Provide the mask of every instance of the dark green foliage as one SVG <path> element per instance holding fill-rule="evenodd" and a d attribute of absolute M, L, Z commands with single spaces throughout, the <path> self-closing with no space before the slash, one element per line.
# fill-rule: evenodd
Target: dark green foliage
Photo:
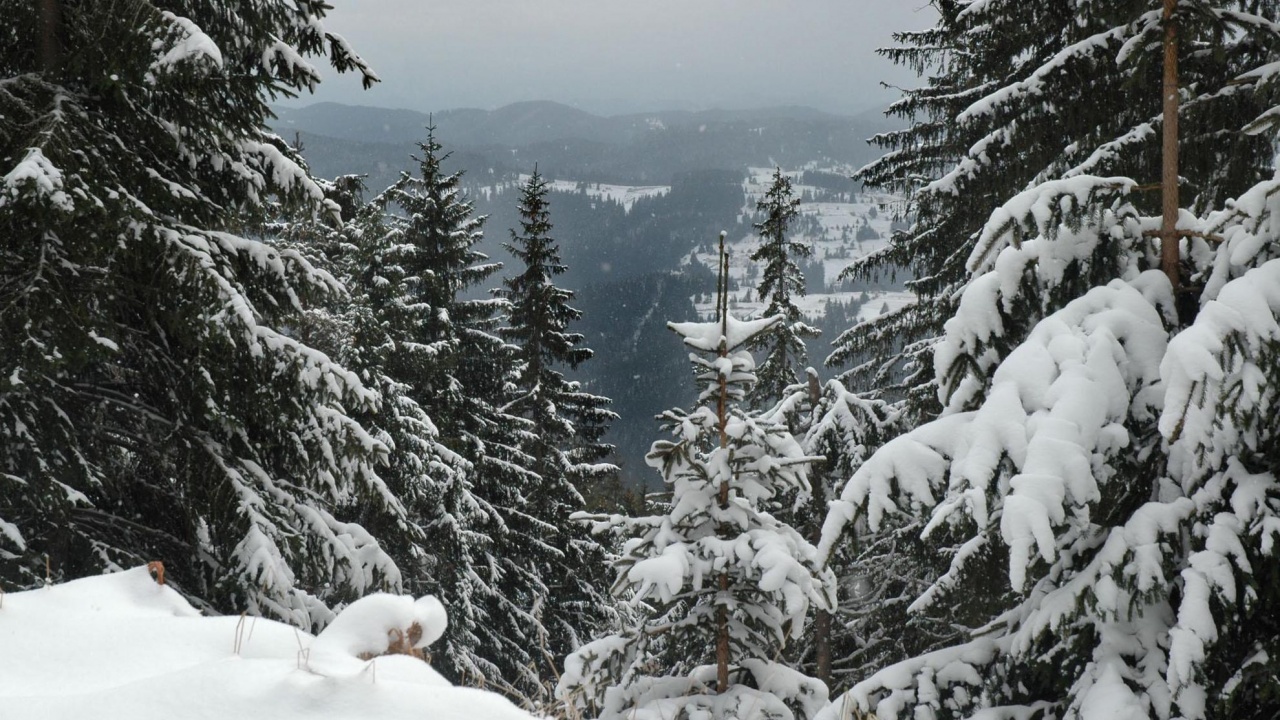
<path fill-rule="evenodd" d="M 908 91 L 888 110 L 910 126 L 873 138 L 885 155 L 857 172 L 855 180 L 905 197 L 895 214 L 911 226 L 895 234 L 887 250 L 850 267 L 846 274 L 872 279 L 899 268 L 909 268 L 920 302 L 841 336 L 827 364 L 847 367 L 859 352 L 898 357 L 898 362 L 857 366 L 845 378 L 852 386 L 895 387 L 908 391 L 917 418 L 937 411 L 933 392 L 922 387 L 933 379 L 927 350 L 953 312 L 956 292 L 966 280 L 966 262 L 991 213 L 1024 189 L 1046 181 L 1085 174 L 1132 177 L 1142 186 L 1159 181 L 1160 51 L 1157 4 L 1104 0 L 1081 7 L 1057 3 L 1002 3 L 975 13 L 963 2 L 938 2 L 939 22 L 929 30 L 895 34 L 898 44 L 881 52 L 893 61 L 923 73 L 924 84 Z M 1266 101 L 1256 93 L 1230 91 L 1227 84 L 1241 68 L 1250 68 L 1267 54 L 1266 31 L 1227 32 L 1223 19 L 1189 11 L 1182 29 L 1184 48 L 1199 48 L 1182 58 L 1180 85 L 1188 89 L 1181 119 L 1182 204 L 1199 209 L 1216 206 L 1268 175 L 1271 153 L 1264 138 L 1222 131 L 1223 127 L 1238 128 L 1267 109 Z M 1159 192 L 1140 192 L 1129 197 L 1141 213 L 1158 208 Z M 894 380 L 905 369 L 905 388 Z M 1138 23 L 1141 12 L 1157 13 Z"/>
<path fill-rule="evenodd" d="M 784 320 L 754 339 L 751 350 L 764 351 L 764 358 L 757 370 L 758 382 L 752 390 L 751 402 L 757 407 L 768 407 L 784 397 L 788 387 L 796 383 L 799 372 L 808 364 L 804 338 L 818 335 L 818 331 L 806 324 L 794 298 L 806 295 L 806 281 L 797 260 L 812 256 L 812 245 L 787 238 L 788 229 L 800 215 L 800 200 L 794 196 L 790 179 L 777 167 L 770 187 L 757 203 L 756 209 L 764 218 L 754 225 L 762 244 L 750 257 L 753 262 L 762 264 L 758 292 L 761 300 L 769 298 L 763 316 L 781 315 Z"/>
<path fill-rule="evenodd" d="M 562 371 L 575 369 L 594 354 L 582 345 L 583 335 L 569 331 L 570 324 L 580 319 L 582 313 L 569 305 L 574 293 L 556 286 L 555 278 L 564 272 L 557 241 L 551 235 L 547 182 L 536 171 L 522 187 L 520 202 L 520 227 L 504 247 L 524 265 L 521 272 L 505 280 L 499 295 L 511 304 L 506 324 L 499 334 L 513 346 L 518 368 L 514 382 L 514 395 L 505 410 L 528 421 L 531 430 L 522 447 L 537 478 L 526 490 L 527 505 L 509 529 L 522 539 L 522 564 L 534 570 L 548 593 L 534 601 L 545 635 L 537 639 L 544 653 L 557 660 L 615 624 L 616 614 L 604 588 L 608 586 L 605 549 L 590 535 L 586 527 L 572 524 L 568 516 L 585 508 L 582 492 L 614 481 L 618 468 L 603 461 L 613 449 L 601 439 L 615 415 L 608 409 L 609 399 L 586 392 L 579 382 L 567 380 Z M 540 667 L 548 683 L 554 680 L 558 667 Z"/>
<path fill-rule="evenodd" d="M 546 592 L 536 568 L 524 565 L 518 550 L 526 541 L 519 533 L 528 514 L 528 494 L 539 480 L 522 448 L 531 438 L 530 423 L 505 411 L 516 372 L 514 349 L 494 334 L 509 304 L 502 299 L 469 299 L 467 294 L 501 268 L 474 248 L 482 240 L 482 223 L 460 191 L 460 175 L 442 171 L 442 147 L 429 126 L 426 142 L 419 144 L 418 173 L 405 176 L 373 201 L 389 210 L 384 238 L 376 241 L 389 255 L 386 266 L 396 273 L 389 319 L 400 317 L 399 351 L 386 366 L 389 374 L 408 387 L 407 395 L 425 410 L 439 431 L 438 439 L 464 470 L 439 488 L 437 515 L 422 518 L 433 551 L 432 589 L 450 611 L 450 627 L 435 652 L 436 667 L 450 679 L 463 684 L 489 684 L 517 698 L 531 698 L 539 692 L 539 670 L 544 661 L 536 644 L 543 631 L 533 610 Z M 374 288 L 389 286 L 388 280 L 371 277 L 368 282 Z"/>
<path fill-rule="evenodd" d="M 395 567 L 367 534 L 338 515 L 352 502 L 384 503 L 383 487 L 371 463 L 387 450 L 345 413 L 371 406 L 377 398 L 352 375 L 287 333 L 307 301 L 338 290 L 332 278 L 292 250 L 278 250 L 237 234 L 260 219 L 270 196 L 320 213 L 321 192 L 281 142 L 264 131 L 270 97 L 309 90 L 319 77 L 300 57 L 325 55 L 337 69 L 367 72 L 341 39 L 322 30 L 322 2 L 170 3 L 6 2 L 0 8 L 9 40 L 0 44 L 0 278 L 0 579 L 11 586 L 30 586 L 45 575 L 46 560 L 55 580 L 158 559 L 166 561 L 172 583 L 200 605 L 273 614 L 306 625 L 327 621 L 326 603 L 399 582 Z M 56 16 L 56 32 L 43 36 L 39 29 L 41 10 Z"/>

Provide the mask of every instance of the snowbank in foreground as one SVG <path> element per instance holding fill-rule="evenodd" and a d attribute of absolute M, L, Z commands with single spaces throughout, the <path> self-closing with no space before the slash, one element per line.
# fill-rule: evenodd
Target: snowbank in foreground
<path fill-rule="evenodd" d="M 418 601 L 381 594 L 354 604 L 334 622 L 335 638 L 324 632 L 317 638 L 276 621 L 235 617 L 203 617 L 174 591 L 155 582 L 144 567 L 125 572 L 80 580 L 43 589 L 0 596 L 0 712 L 6 718 L 143 720 L 180 718 L 302 720 L 429 717 L 435 720 L 528 720 L 532 717 L 495 693 L 452 686 L 424 662 L 408 655 L 383 656 L 365 662 L 356 655 L 369 649 L 372 635 L 387 637 L 385 623 L 418 622 L 423 632 L 411 644 L 421 647 L 437 637 L 444 627 L 443 609 L 430 597 Z"/>

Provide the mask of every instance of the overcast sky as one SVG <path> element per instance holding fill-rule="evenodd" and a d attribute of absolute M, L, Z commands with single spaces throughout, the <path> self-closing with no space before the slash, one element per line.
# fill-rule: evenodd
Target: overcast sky
<path fill-rule="evenodd" d="M 878 82 L 910 83 L 911 76 L 875 54 L 875 49 L 889 43 L 892 31 L 929 27 L 934 14 L 927 0 L 331 0 L 336 9 L 326 19 L 327 28 L 345 36 L 378 72 L 384 82 L 364 92 L 354 76 L 329 77 L 316 96 L 289 104 L 304 104 L 323 100 L 428 111 L 465 107 L 493 108 L 516 101 L 553 100 L 602 114 L 668 109 L 742 108 L 784 104 L 807 105 L 830 111 L 850 113 L 880 107 L 894 96 L 878 87 Z"/>

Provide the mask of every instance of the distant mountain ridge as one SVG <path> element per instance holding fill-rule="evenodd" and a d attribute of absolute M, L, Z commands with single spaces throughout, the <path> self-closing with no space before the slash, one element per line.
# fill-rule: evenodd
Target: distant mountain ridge
<path fill-rule="evenodd" d="M 867 124 L 866 119 L 835 115 L 807 107 L 786 106 L 746 110 L 660 111 L 604 117 L 552 101 L 531 101 L 510 104 L 494 110 L 463 108 L 434 113 L 323 102 L 299 108 L 274 108 L 278 118 L 273 124 L 274 129 L 286 136 L 295 131 L 358 142 L 411 143 L 421 139 L 424 127 L 434 121 L 439 134 L 455 146 L 527 145 L 569 139 L 610 144 L 625 144 L 634 142 L 646 133 L 669 128 L 683 128 L 697 125 L 754 122 L 798 121 L 828 124 Z"/>
<path fill-rule="evenodd" d="M 800 166 L 813 160 L 829 167 L 857 167 L 878 155 L 866 142 L 869 137 L 894 128 L 887 120 L 873 116 L 840 116 L 805 107 L 778 107 L 749 110 L 663 111 L 602 117 L 558 103 L 541 101 L 515 103 L 494 110 L 458 109 L 431 114 L 408 110 L 320 103 L 300 108 L 278 108 L 273 128 L 288 141 L 299 139 L 313 171 L 322 178 L 354 173 L 368 175 L 368 186 L 376 192 L 396 179 L 402 169 L 409 169 L 416 143 L 425 137 L 425 126 L 434 122 L 437 138 L 452 155 L 447 168 L 466 172 L 468 182 L 485 185 L 538 167 L 551 178 L 633 185 L 669 184 L 681 174 L 709 168 L 743 171 L 750 166 Z"/>

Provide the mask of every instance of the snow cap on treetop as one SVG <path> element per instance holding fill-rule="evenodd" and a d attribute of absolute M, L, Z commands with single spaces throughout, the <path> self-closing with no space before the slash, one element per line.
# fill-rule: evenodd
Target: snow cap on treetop
<path fill-rule="evenodd" d="M 681 323 L 669 322 L 668 327 L 682 337 L 685 344 L 696 349 L 708 352 L 715 352 L 719 350 L 722 337 L 720 321 L 714 322 L 691 322 Z M 725 322 L 725 350 L 731 352 L 747 343 L 755 336 L 770 329 L 776 324 L 785 320 L 785 316 L 778 314 L 766 318 L 744 321 L 728 316 Z"/>

